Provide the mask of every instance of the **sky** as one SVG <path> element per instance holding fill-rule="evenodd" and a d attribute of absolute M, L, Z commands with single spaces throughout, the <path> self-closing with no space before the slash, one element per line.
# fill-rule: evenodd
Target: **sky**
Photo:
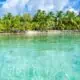
<path fill-rule="evenodd" d="M 74 11 L 76 14 L 80 9 L 80 0 L 0 0 L 0 16 L 1 16 L 9 12 L 13 14 L 13 15 L 26 13 L 27 12 L 33 14 L 39 9 L 44 10 L 47 12 L 51 11 L 55 12 L 60 10 L 67 11 L 67 10 Z"/>

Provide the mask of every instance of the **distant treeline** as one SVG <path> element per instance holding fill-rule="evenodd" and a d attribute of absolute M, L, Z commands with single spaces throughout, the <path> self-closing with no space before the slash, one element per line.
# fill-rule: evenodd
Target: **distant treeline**
<path fill-rule="evenodd" d="M 51 12 L 46 13 L 45 11 L 39 10 L 34 14 L 36 15 L 32 16 L 30 14 L 26 13 L 22 15 L 18 15 L 14 16 L 10 13 L 7 14 L 0 18 L 0 32 L 23 32 L 29 30 L 45 31 L 50 30 L 80 30 L 80 16 L 75 14 L 74 12 L 68 11 L 64 13 L 65 12 L 59 11 L 55 13 Z"/>

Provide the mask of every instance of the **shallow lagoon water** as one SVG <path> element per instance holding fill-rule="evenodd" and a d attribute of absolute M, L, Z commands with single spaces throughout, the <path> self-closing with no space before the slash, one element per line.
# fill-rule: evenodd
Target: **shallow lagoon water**
<path fill-rule="evenodd" d="M 61 33 L 63 34 L 48 35 L 44 34 L 46 35 L 29 36 L 23 35 L 0 35 L 0 80 L 80 80 L 80 34 L 78 33 Z"/>

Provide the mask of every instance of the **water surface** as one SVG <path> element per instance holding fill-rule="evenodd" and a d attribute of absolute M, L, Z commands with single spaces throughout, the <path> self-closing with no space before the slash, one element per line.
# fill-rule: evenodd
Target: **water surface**
<path fill-rule="evenodd" d="M 51 35 L 41 35 L 35 36 L 17 35 L 0 35 L 0 80 L 80 80 L 80 34 L 78 33 L 61 33 L 63 34 Z"/>

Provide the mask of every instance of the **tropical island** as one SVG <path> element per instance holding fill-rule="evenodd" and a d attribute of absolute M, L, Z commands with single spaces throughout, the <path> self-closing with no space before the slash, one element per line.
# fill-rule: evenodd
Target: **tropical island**
<path fill-rule="evenodd" d="M 80 29 L 80 15 L 78 15 L 73 12 L 69 11 L 65 12 L 59 11 L 55 13 L 51 12 L 41 11 L 43 10 L 38 10 L 35 14 L 34 16 L 33 16 L 28 13 L 26 13 L 22 15 L 16 15 L 14 16 L 10 13 L 7 14 L 0 18 L 0 32 L 3 33 L 17 33 L 24 32 L 29 30 L 33 31 L 31 30 L 40 31 L 55 30 L 75 30 L 79 31 Z"/>

